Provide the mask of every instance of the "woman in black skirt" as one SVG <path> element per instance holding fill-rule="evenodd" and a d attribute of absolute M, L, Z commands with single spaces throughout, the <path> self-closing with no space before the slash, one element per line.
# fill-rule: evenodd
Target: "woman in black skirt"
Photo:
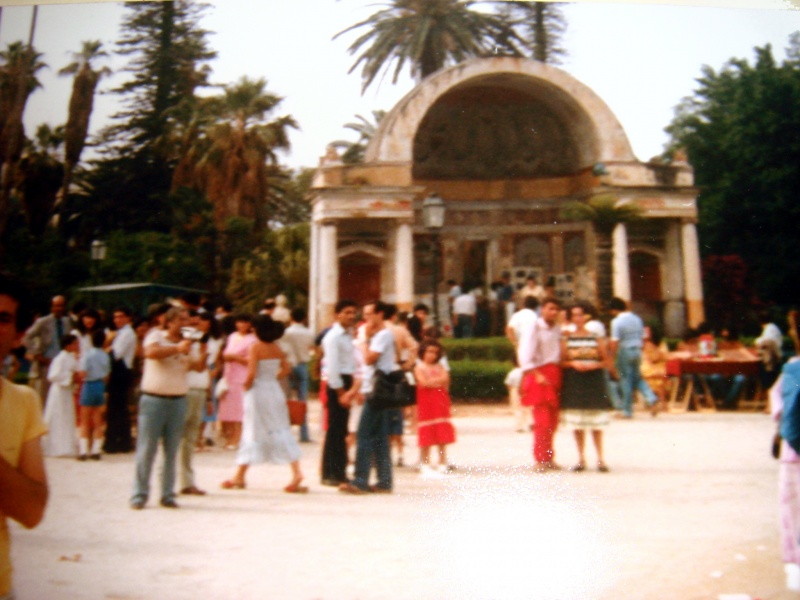
<path fill-rule="evenodd" d="M 597 456 L 597 467 L 600 472 L 609 472 L 603 456 L 603 431 L 609 423 L 612 406 L 606 390 L 604 370 L 609 366 L 606 340 L 598 337 L 586 329 L 585 325 L 591 317 L 590 307 L 579 303 L 569 308 L 568 317 L 574 329 L 565 335 L 562 341 L 562 355 L 563 383 L 561 401 L 561 420 L 564 425 L 573 429 L 580 461 L 570 470 L 577 472 L 585 470 L 586 463 L 584 454 L 586 431 L 590 429 Z"/>

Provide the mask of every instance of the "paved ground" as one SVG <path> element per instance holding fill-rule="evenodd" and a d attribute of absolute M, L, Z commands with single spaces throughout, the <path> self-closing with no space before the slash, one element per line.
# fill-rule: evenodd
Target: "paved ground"
<path fill-rule="evenodd" d="M 320 444 L 303 445 L 303 465 L 312 491 L 306 496 L 287 495 L 280 490 L 290 477 L 288 467 L 266 465 L 252 469 L 247 491 L 223 491 L 218 484 L 233 473 L 233 453 L 220 451 L 196 455 L 200 484 L 211 492 L 206 497 L 181 498 L 182 509 L 174 511 L 151 506 L 140 512 L 129 510 L 127 500 L 133 473 L 132 455 L 107 457 L 100 463 L 48 458 L 51 500 L 45 522 L 30 532 L 12 525 L 16 585 L 20 600 L 71 599 L 333 599 L 677 599 L 788 599 L 779 555 L 776 492 L 777 464 L 768 454 L 774 428 L 767 415 L 735 413 L 640 416 L 630 421 L 615 421 L 607 433 L 607 458 L 612 472 L 534 474 L 530 468 L 530 435 L 514 433 L 509 411 L 498 407 L 457 408 L 455 421 L 459 437 L 450 454 L 459 470 L 439 480 L 423 479 L 409 468 L 395 470 L 396 494 L 349 497 L 316 483 Z M 560 463 L 570 465 L 576 460 L 571 434 L 560 431 L 555 442 Z M 412 436 L 406 436 L 406 459 L 416 455 Z M 312 416 L 316 419 L 318 405 L 312 402 Z"/>

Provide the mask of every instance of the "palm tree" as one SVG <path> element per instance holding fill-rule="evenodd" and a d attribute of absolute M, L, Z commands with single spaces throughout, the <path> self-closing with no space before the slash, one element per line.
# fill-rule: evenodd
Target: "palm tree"
<path fill-rule="evenodd" d="M 448 65 L 493 52 L 501 52 L 522 55 L 516 43 L 522 41 L 511 29 L 505 20 L 495 15 L 479 12 L 471 8 L 475 2 L 455 0 L 391 0 L 385 7 L 366 19 L 336 34 L 334 38 L 363 27 L 371 28 L 354 41 L 348 49 L 350 55 L 364 49 L 349 71 L 353 72 L 362 62 L 362 94 L 382 69 L 388 70 L 391 64 L 396 61 L 392 82 L 396 83 L 400 73 L 408 60 L 412 77 L 420 80 Z"/>
<path fill-rule="evenodd" d="M 571 202 L 563 206 L 561 210 L 561 217 L 566 220 L 575 221 L 587 221 L 591 223 L 596 237 L 597 243 L 595 250 L 597 265 L 597 287 L 598 299 L 603 306 L 613 297 L 613 267 L 612 236 L 617 225 L 634 221 L 640 218 L 641 212 L 637 206 L 626 203 L 621 203 L 613 194 L 603 194 L 591 197 L 587 202 Z"/>
<path fill-rule="evenodd" d="M 347 164 L 363 163 L 367 145 L 376 133 L 381 121 L 387 115 L 386 111 L 380 110 L 372 110 L 373 123 L 361 115 L 355 115 L 359 122 L 346 123 L 344 127 L 353 131 L 359 134 L 359 138 L 356 142 L 352 142 L 344 140 L 338 140 L 331 143 L 333 147 L 346 149 L 342 155 L 342 161 Z"/>
<path fill-rule="evenodd" d="M 64 176 L 61 195 L 61 202 L 66 201 L 74 169 L 79 161 L 86 141 L 96 88 L 99 81 L 102 77 L 110 74 L 111 70 L 107 67 L 98 70 L 92 69 L 92 62 L 98 58 L 107 57 L 108 53 L 103 50 L 101 41 L 84 41 L 81 52 L 73 53 L 74 61 L 59 71 L 59 75 L 74 75 L 73 84 L 65 133 L 65 147 Z"/>
<path fill-rule="evenodd" d="M 51 217 L 63 176 L 64 166 L 56 156 L 60 147 L 64 142 L 65 131 L 62 125 L 53 129 L 47 124 L 38 125 L 33 143 L 29 144 L 18 165 L 18 177 L 16 185 L 30 233 L 37 237 L 43 234 Z"/>
<path fill-rule="evenodd" d="M 40 84 L 35 74 L 46 65 L 40 61 L 41 55 L 32 47 L 21 42 L 14 42 L 8 46 L 7 50 L 0 53 L 0 237 L 3 233 L 9 214 L 9 203 L 17 166 L 24 147 L 24 138 L 23 115 L 29 96 Z"/>
<path fill-rule="evenodd" d="M 251 80 L 244 76 L 236 84 L 225 86 L 224 94 L 198 104 L 196 108 L 197 116 L 191 121 L 183 139 L 188 146 L 183 149 L 173 180 L 173 190 L 183 186 L 202 191 L 214 206 L 215 222 L 220 226 L 231 217 L 245 217 L 253 220 L 257 229 L 262 229 L 267 221 L 266 209 L 269 193 L 269 182 L 278 165 L 277 151 L 289 149 L 288 129 L 298 127 L 291 115 L 268 120 L 269 115 L 282 103 L 282 98 L 267 92 L 265 79 Z"/>
<path fill-rule="evenodd" d="M 525 45 L 531 52 L 531 57 L 538 61 L 550 64 L 560 64 L 567 53 L 560 43 L 567 26 L 566 21 L 560 7 L 561 3 L 552 2 L 502 1 L 498 13 L 506 19 L 515 30 L 520 32 Z"/>

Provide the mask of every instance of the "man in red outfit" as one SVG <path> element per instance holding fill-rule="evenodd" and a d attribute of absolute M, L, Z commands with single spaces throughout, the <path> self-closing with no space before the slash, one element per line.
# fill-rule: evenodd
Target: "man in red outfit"
<path fill-rule="evenodd" d="M 559 468 L 553 460 L 552 440 L 558 424 L 561 386 L 562 377 L 560 364 L 561 356 L 561 329 L 557 321 L 561 303 L 556 298 L 544 298 L 538 318 L 525 325 L 521 332 L 517 352 L 518 363 L 523 372 L 521 391 L 521 404 L 533 407 L 533 453 L 538 471 L 554 470 Z"/>

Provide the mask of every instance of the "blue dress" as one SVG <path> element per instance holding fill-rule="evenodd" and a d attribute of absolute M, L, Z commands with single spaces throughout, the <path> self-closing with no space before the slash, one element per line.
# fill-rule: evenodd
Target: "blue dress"
<path fill-rule="evenodd" d="M 245 464 L 250 465 L 262 463 L 287 464 L 300 459 L 301 453 L 299 447 L 292 434 L 285 395 L 276 377 L 282 362 L 278 359 L 265 359 L 258 362 L 256 376 L 250 389 L 245 392 L 243 399 L 244 409 L 241 441 L 235 463 L 241 465 Z"/>

